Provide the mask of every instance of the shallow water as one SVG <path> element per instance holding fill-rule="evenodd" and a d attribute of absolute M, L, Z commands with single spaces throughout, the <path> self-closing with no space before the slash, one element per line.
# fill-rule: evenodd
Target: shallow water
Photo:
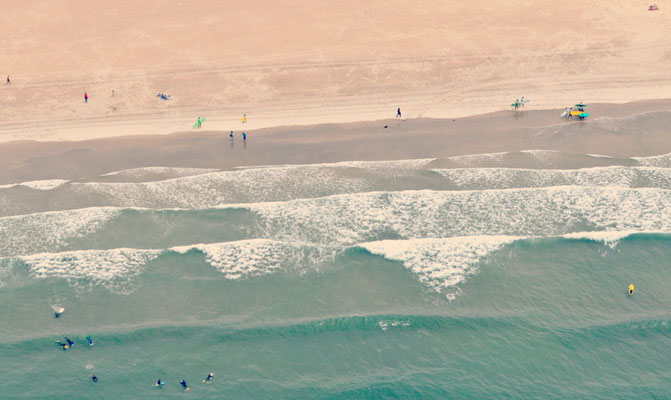
<path fill-rule="evenodd" d="M 591 155 L 533 151 L 455 157 L 451 159 L 265 167 L 223 171 L 153 168 L 131 170 L 75 182 L 43 182 L 0 187 L 0 321 L 0 393 L 15 398 L 254 398 L 662 398 L 671 394 L 671 268 L 671 156 L 619 160 Z M 67 335 L 76 344 L 64 353 L 55 342 Z M 53 318 L 52 305 L 67 308 L 61 318 Z M 185 394 L 177 383 L 184 378 L 192 388 Z M 216 374 L 211 385 L 200 382 L 210 371 Z M 638 290 L 631 298 L 625 290 L 632 281 Z M 161 389 L 153 385 L 159 377 L 169 382 Z M 93 335 L 94 346 L 87 346 L 85 335 Z M 101 378 L 97 384 L 90 381 L 91 373 Z"/>

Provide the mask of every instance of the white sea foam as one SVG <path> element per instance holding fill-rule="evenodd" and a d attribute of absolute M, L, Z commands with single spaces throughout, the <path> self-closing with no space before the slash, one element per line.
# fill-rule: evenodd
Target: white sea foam
<path fill-rule="evenodd" d="M 121 248 L 102 250 L 80 250 L 51 253 L 41 253 L 10 258 L 20 261 L 27 266 L 29 273 L 36 278 L 64 278 L 75 284 L 102 284 L 115 291 L 129 292 L 128 281 L 142 271 L 143 266 L 168 251 L 184 254 L 192 250 L 201 251 L 205 261 L 229 279 L 236 279 L 252 277 L 290 269 L 297 271 L 308 268 L 314 269 L 324 262 L 333 259 L 340 249 L 326 246 L 314 246 L 307 244 L 287 243 L 262 239 L 253 239 L 230 242 L 178 246 L 167 249 L 145 249 Z M 6 265 L 7 257 L 1 265 Z"/>
<path fill-rule="evenodd" d="M 608 159 L 594 155 L 582 155 L 552 151 L 528 150 L 522 152 L 481 154 L 453 157 L 440 160 L 430 159 L 372 162 L 347 162 L 328 164 L 247 167 L 235 170 L 210 172 L 206 169 L 186 169 L 185 176 L 149 182 L 70 182 L 57 192 L 45 191 L 32 206 L 16 195 L 0 194 L 0 203 L 6 203 L 0 214 L 8 215 L 53 209 L 98 206 L 199 209 L 229 203 L 276 201 L 378 190 L 399 190 L 423 187 L 452 190 L 555 186 L 560 185 L 642 187 L 671 187 L 671 155 L 631 159 Z M 574 160 L 580 165 L 588 166 L 596 162 L 587 160 L 603 160 L 607 163 L 639 164 L 643 167 L 617 166 L 574 169 L 552 169 L 508 168 L 509 164 L 546 167 L 568 165 Z M 118 172 L 131 174 L 137 170 L 141 174 L 179 170 L 174 168 L 151 167 Z M 33 186 L 48 189 L 67 181 L 55 180 Z M 425 174 L 428 168 L 446 179 Z M 484 164 L 487 168 L 474 168 Z"/>
<path fill-rule="evenodd" d="M 178 246 L 167 249 L 143 249 L 123 248 L 104 250 L 83 250 L 36 254 L 13 258 L 23 262 L 32 276 L 38 278 L 55 277 L 65 279 L 77 286 L 99 284 L 119 293 L 129 293 L 133 288 L 129 281 L 143 271 L 144 265 L 169 251 L 184 254 L 193 250 L 201 252 L 206 262 L 229 279 L 249 278 L 289 270 L 296 272 L 318 269 L 325 262 L 333 261 L 334 257 L 347 248 L 343 247 L 281 242 L 263 239 L 252 239 L 230 242 Z M 477 267 L 484 257 L 506 245 L 519 240 L 544 238 L 539 237 L 495 236 L 481 235 L 477 236 L 399 240 L 386 240 L 361 243 L 355 246 L 391 260 L 399 261 L 406 268 L 415 274 L 420 282 L 429 288 L 443 293 L 451 300 L 459 291 L 459 285 L 470 275 L 477 273 Z M 568 239 L 589 239 L 613 247 L 622 239 L 634 234 L 659 232 L 632 231 L 620 231 L 576 232 L 559 236 Z M 8 272 L 5 267 L 0 272 Z"/>
<path fill-rule="evenodd" d="M 387 238 L 412 239 L 440 237 L 490 235 L 535 236 L 554 236 L 579 231 L 608 230 L 671 231 L 671 191 L 667 189 L 645 188 L 559 186 L 538 188 L 452 191 L 434 191 L 372 192 L 264 203 L 224 204 L 221 209 L 249 209 L 255 219 L 254 237 L 283 241 L 346 246 L 362 242 Z M 114 208 L 90 208 L 80 210 L 52 212 L 0 218 L 0 256 L 28 254 L 58 250 L 73 239 L 102 229 L 107 221 L 124 211 Z M 159 215 L 162 223 L 169 223 L 174 214 L 165 214 L 150 210 L 138 210 L 137 217 L 147 216 L 148 229 L 163 230 L 165 225 L 153 226 L 153 215 Z M 133 246 L 130 238 L 128 243 L 120 246 Z"/>
<path fill-rule="evenodd" d="M 66 244 L 66 242 L 74 238 L 83 237 L 98 230 L 110 220 L 119 214 L 120 210 L 113 208 L 86 208 L 88 209 L 48 212 L 0 218 L 0 257 L 49 251 L 53 251 Z"/>
<path fill-rule="evenodd" d="M 469 237 L 456 237 L 440 239 L 387 240 L 360 244 L 359 246 L 374 254 L 382 256 L 390 260 L 395 260 L 400 262 L 408 269 L 418 276 L 420 282 L 438 291 L 443 291 L 462 282 L 467 276 L 475 273 L 477 263 L 483 257 L 505 245 L 522 238 L 510 236 L 473 236 Z M 448 297 L 453 297 L 454 293 L 448 293 Z"/>
<path fill-rule="evenodd" d="M 621 240 L 634 234 L 645 233 L 662 233 L 660 232 L 640 231 L 630 230 L 628 231 L 606 231 L 584 232 L 576 232 L 563 235 L 564 238 L 573 239 L 585 239 L 597 242 L 602 242 L 613 249 Z"/>
<path fill-rule="evenodd" d="M 243 198 L 253 201 L 263 201 L 267 199 L 286 199 L 297 196 L 302 197 L 311 194 L 317 196 L 340 192 L 356 192 L 365 190 L 366 184 L 363 178 L 343 176 L 335 168 L 301 167 L 280 167 L 276 168 L 258 168 L 230 171 L 221 171 L 155 182 L 137 183 L 105 183 L 95 182 L 72 184 L 73 195 L 82 197 L 93 194 L 104 196 L 108 204 L 126 207 L 159 207 L 202 208 Z"/>
<path fill-rule="evenodd" d="M 202 244 L 174 247 L 170 249 L 183 254 L 194 249 L 202 252 L 206 261 L 229 279 L 236 279 L 266 274 L 290 267 L 304 267 L 311 264 L 323 262 L 327 258 L 332 258 L 337 250 L 333 248 L 328 248 L 262 239 L 254 239 L 241 241 L 207 244 Z"/>
<path fill-rule="evenodd" d="M 57 179 L 53 179 L 51 180 L 42 180 L 30 181 L 13 184 L 4 185 L 0 185 L 0 189 L 5 189 L 12 188 L 18 186 L 22 186 L 37 190 L 48 191 L 46 190 L 51 190 L 64 184 L 70 182 L 69 180 Z"/>
<path fill-rule="evenodd" d="M 645 157 L 632 157 L 632 159 L 636 161 L 641 165 L 654 167 L 671 168 L 671 153 L 667 154 L 655 156 Z"/>
<path fill-rule="evenodd" d="M 433 171 L 443 176 L 456 189 L 488 188 L 486 189 L 525 187 L 545 187 L 566 185 L 589 186 L 651 187 L 671 188 L 671 168 L 610 166 L 608 167 L 600 167 L 564 170 L 548 169 L 494 168 L 472 168 L 434 169 Z"/>
<path fill-rule="evenodd" d="M 159 255 L 161 251 L 155 250 L 121 248 L 106 250 L 87 250 L 69 251 L 57 253 L 42 253 L 19 257 L 28 267 L 31 274 L 38 278 L 54 277 L 76 279 L 83 279 L 98 282 L 107 282 L 118 278 L 137 275 L 141 267 Z"/>
<path fill-rule="evenodd" d="M 512 189 L 444 192 L 432 191 L 376 192 L 330 196 L 316 199 L 304 199 L 281 202 L 229 205 L 223 208 L 246 208 L 256 213 L 261 219 L 264 237 L 278 240 L 349 245 L 381 238 L 396 237 L 402 239 L 461 236 L 494 235 L 535 236 L 556 236 L 576 231 L 607 230 L 671 231 L 671 191 L 665 189 L 561 186 L 533 189 Z"/>
<path fill-rule="evenodd" d="M 111 172 L 99 175 L 102 177 L 110 177 L 108 176 L 122 177 L 136 179 L 141 179 L 148 176 L 157 175 L 167 175 L 173 177 L 181 177 L 197 175 L 217 171 L 217 169 L 199 168 L 168 167 L 167 167 L 143 167 L 139 168 L 135 168 Z"/>
<path fill-rule="evenodd" d="M 253 202 L 286 200 L 294 198 L 327 196 L 333 194 L 362 192 L 376 189 L 381 186 L 399 185 L 401 189 L 415 183 L 420 169 L 398 169 L 382 167 L 383 163 L 377 163 L 375 168 L 371 167 L 354 169 L 357 163 L 349 163 L 336 167 L 304 166 L 248 169 L 232 171 L 222 171 L 155 182 L 135 183 L 74 183 L 68 186 L 73 198 L 86 200 L 92 198 L 107 205 L 122 207 L 139 207 L 162 208 L 169 207 L 198 209 L 233 202 Z M 448 179 L 447 183 L 434 178 L 429 182 L 423 176 L 424 182 L 451 189 L 530 187 L 561 185 L 669 186 L 671 182 L 671 170 L 666 169 L 614 167 L 576 170 L 547 170 L 491 168 L 438 169 L 433 170 Z M 416 166 L 425 165 L 423 161 Z"/>
<path fill-rule="evenodd" d="M 430 158 L 426 159 L 387 160 L 383 161 L 347 161 L 331 163 L 301 164 L 262 165 L 252 166 L 246 166 L 235 168 L 239 170 L 277 168 L 354 168 L 369 169 L 373 170 L 378 169 L 384 170 L 393 169 L 420 169 L 436 159 L 434 158 Z"/>

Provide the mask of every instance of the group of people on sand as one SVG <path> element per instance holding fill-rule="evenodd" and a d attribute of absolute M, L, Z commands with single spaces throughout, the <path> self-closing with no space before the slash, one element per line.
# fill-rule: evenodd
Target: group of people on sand
<path fill-rule="evenodd" d="M 242 130 L 241 135 L 244 143 L 245 141 L 246 143 L 247 134 L 243 131 Z M 234 131 L 230 131 L 230 132 L 229 136 L 231 141 L 235 140 L 234 139 Z"/>
<path fill-rule="evenodd" d="M 520 98 L 517 98 L 513 104 L 514 110 L 518 110 L 520 107 L 524 107 L 525 101 L 524 96 L 522 96 L 520 100 Z"/>
<path fill-rule="evenodd" d="M 654 11 L 659 10 L 659 7 L 655 4 L 653 4 L 649 6 L 648 10 L 650 11 Z"/>

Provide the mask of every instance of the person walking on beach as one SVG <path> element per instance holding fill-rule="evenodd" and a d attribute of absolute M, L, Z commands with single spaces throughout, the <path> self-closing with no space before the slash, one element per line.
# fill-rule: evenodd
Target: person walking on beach
<path fill-rule="evenodd" d="M 230 131 L 229 137 L 230 137 L 232 141 L 234 138 L 234 132 L 232 131 Z"/>
<path fill-rule="evenodd" d="M 400 106 L 397 110 L 397 112 L 396 117 L 399 118 L 401 117 L 401 113 Z"/>
<path fill-rule="evenodd" d="M 246 138 L 247 136 L 245 132 L 242 132 L 243 141 L 246 141 Z"/>
<path fill-rule="evenodd" d="M 84 95 L 85 103 L 89 102 L 88 101 L 88 95 L 86 91 Z"/>
<path fill-rule="evenodd" d="M 8 75 L 7 78 L 7 84 L 10 85 L 11 83 L 10 79 L 10 75 Z"/>
<path fill-rule="evenodd" d="M 521 99 L 520 103 L 523 108 L 524 106 L 524 96 L 522 96 Z"/>
<path fill-rule="evenodd" d="M 243 124 L 247 122 L 246 114 L 244 114 L 242 120 L 242 122 Z"/>
<path fill-rule="evenodd" d="M 112 97 L 114 97 L 115 93 L 114 89 L 112 89 Z"/>

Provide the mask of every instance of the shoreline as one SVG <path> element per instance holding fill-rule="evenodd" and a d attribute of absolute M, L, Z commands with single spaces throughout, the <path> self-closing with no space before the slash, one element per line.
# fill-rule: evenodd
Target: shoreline
<path fill-rule="evenodd" d="M 0 123 L 0 144 L 28 141 L 43 142 L 75 142 L 102 139 L 153 135 L 158 136 L 198 131 L 191 127 L 199 115 L 207 118 L 203 126 L 204 130 L 226 132 L 233 130 L 236 134 L 242 131 L 253 132 L 277 128 L 307 127 L 328 124 L 349 124 L 366 123 L 394 119 L 396 105 L 390 103 L 381 105 L 340 105 L 309 107 L 302 105 L 303 108 L 258 107 L 258 111 L 253 107 L 247 113 L 248 122 L 243 124 L 241 120 L 243 114 L 236 115 L 230 110 L 218 111 L 217 107 L 198 111 L 188 110 L 194 117 L 180 116 L 188 111 L 171 112 L 179 116 L 165 116 L 166 110 L 156 110 L 134 114 L 85 118 L 62 118 L 54 120 L 47 118 L 27 125 L 23 123 Z M 418 119 L 460 119 L 477 117 L 504 112 L 515 112 L 501 107 L 434 109 L 427 108 L 424 102 L 418 102 L 402 107 L 403 120 Z M 618 102 L 594 102 L 588 111 L 597 106 L 606 106 L 610 107 L 625 106 L 650 105 L 652 111 L 671 109 L 671 98 L 661 98 Z M 569 102 L 560 103 L 537 109 L 538 103 L 532 100 L 526 109 L 522 109 L 517 112 L 541 112 L 556 111 L 560 113 L 563 107 L 573 105 Z"/>
<path fill-rule="evenodd" d="M 458 155 L 529 150 L 548 150 L 619 157 L 650 156 L 671 153 L 671 99 L 619 104 L 591 104 L 588 109 L 592 115 L 587 121 L 567 121 L 559 117 L 561 110 L 504 111 L 456 119 L 398 119 L 299 126 L 285 126 L 248 130 L 248 139 L 244 143 L 237 130 L 233 142 L 228 138 L 228 131 L 218 131 L 206 128 L 169 134 L 110 137 L 80 141 L 56 141 L 52 142 L 22 141 L 0 143 L 0 167 L 3 171 L 0 185 L 47 179 L 79 179 L 119 170 L 147 167 L 176 167 L 229 169 L 237 167 L 288 164 L 308 164 L 347 161 L 376 161 L 448 157 Z"/>

